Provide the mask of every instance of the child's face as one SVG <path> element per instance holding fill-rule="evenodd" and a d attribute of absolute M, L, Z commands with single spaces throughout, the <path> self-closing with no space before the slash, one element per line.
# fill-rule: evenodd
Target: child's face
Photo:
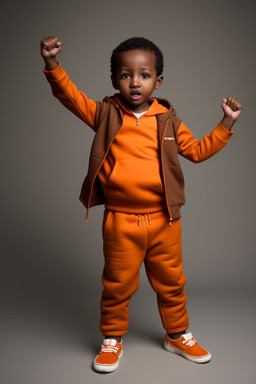
<path fill-rule="evenodd" d="M 157 76 L 155 65 L 155 53 L 139 49 L 137 50 L 132 50 L 119 53 L 117 57 L 117 67 L 116 76 L 111 78 L 114 88 L 118 90 L 128 106 L 133 112 L 138 113 L 146 111 L 149 106 L 148 100 L 155 89 L 159 89 L 163 80 L 163 76 Z"/>

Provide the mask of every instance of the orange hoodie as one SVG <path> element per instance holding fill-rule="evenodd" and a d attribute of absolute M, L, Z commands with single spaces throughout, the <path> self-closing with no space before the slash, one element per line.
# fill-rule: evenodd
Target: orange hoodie
<path fill-rule="evenodd" d="M 112 210 L 130 213 L 149 213 L 167 209 L 162 181 L 160 175 L 159 145 L 158 140 L 156 115 L 167 112 L 167 108 L 160 104 L 156 99 L 152 99 L 150 107 L 145 114 L 138 119 L 129 108 L 124 105 L 118 95 L 114 95 L 115 100 L 125 113 L 124 113 L 122 125 L 117 135 L 111 145 L 107 156 L 98 174 L 106 200 L 106 208 Z"/>

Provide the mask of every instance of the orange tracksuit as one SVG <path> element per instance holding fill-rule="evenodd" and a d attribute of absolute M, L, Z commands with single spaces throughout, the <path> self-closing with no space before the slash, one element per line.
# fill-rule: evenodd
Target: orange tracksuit
<path fill-rule="evenodd" d="M 181 240 L 180 206 L 184 204 L 183 191 L 183 178 L 176 152 L 195 162 L 204 160 L 216 153 L 227 143 L 232 133 L 226 130 L 221 123 L 208 135 L 200 141 L 194 139 L 192 134 L 178 118 L 168 102 L 151 98 L 149 110 L 139 119 L 123 104 L 119 95 L 102 102 L 95 102 L 89 99 L 75 87 L 59 65 L 57 69 L 45 73 L 55 96 L 68 108 L 95 130 L 96 134 L 90 157 L 88 174 L 83 185 L 80 199 L 88 207 L 105 202 L 106 208 L 103 221 L 103 242 L 105 262 L 102 281 L 104 286 L 101 305 L 101 331 L 105 336 L 126 334 L 128 326 L 128 303 L 139 285 L 139 269 L 144 262 L 149 281 L 157 294 L 159 310 L 163 325 L 168 333 L 182 332 L 188 328 L 188 316 L 186 308 L 186 296 L 184 290 L 186 279 L 182 271 L 183 266 Z M 163 132 L 159 140 L 159 131 Z"/>

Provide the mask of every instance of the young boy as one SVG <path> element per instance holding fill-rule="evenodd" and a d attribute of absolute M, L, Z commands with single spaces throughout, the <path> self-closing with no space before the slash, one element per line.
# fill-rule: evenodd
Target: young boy
<path fill-rule="evenodd" d="M 144 262 L 149 281 L 157 295 L 159 311 L 166 334 L 164 345 L 166 350 L 177 353 L 194 362 L 203 363 L 211 360 L 211 354 L 197 343 L 191 333 L 187 333 L 189 323 L 186 307 L 186 296 L 184 289 L 186 279 L 182 271 L 180 207 L 184 204 L 184 181 L 177 153 L 194 162 L 200 162 L 213 155 L 226 145 L 233 132 L 231 128 L 241 113 L 242 107 L 238 101 L 230 97 L 221 101 L 224 117 L 214 130 L 200 141 L 194 139 L 192 134 L 178 117 L 172 106 L 167 100 L 151 98 L 153 91 L 160 88 L 163 81 L 163 56 L 158 47 L 147 39 L 141 38 L 132 38 L 123 42 L 113 51 L 111 59 L 111 76 L 113 87 L 120 92 L 99 102 L 88 99 L 85 94 L 78 90 L 56 60 L 56 56 L 63 47 L 56 37 L 46 37 L 41 42 L 41 53 L 46 65 L 44 71 L 54 94 L 62 103 L 95 131 L 95 136 L 92 146 L 88 171 L 82 187 L 80 199 L 87 209 L 86 222 L 88 218 L 89 208 L 98 204 L 105 204 L 103 224 L 103 242 L 105 263 L 102 280 L 104 287 L 101 303 L 101 332 L 105 337 L 102 347 L 93 364 L 95 370 L 101 372 L 110 372 L 116 370 L 123 352 L 122 337 L 128 330 L 128 305 L 131 297 L 139 287 L 139 269 Z"/>

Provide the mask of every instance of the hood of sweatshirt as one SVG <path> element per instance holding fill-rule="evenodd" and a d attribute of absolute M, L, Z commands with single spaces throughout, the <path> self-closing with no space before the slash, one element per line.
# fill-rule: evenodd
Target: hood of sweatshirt
<path fill-rule="evenodd" d="M 165 114 L 166 118 L 168 118 L 172 117 L 176 115 L 176 112 L 172 105 L 168 100 L 160 98 L 150 98 L 149 101 L 149 108 L 146 113 L 147 116 L 155 115 L 160 114 Z M 133 111 L 126 105 L 122 97 L 119 93 L 117 93 L 113 95 L 114 96 L 104 98 L 104 101 L 110 102 L 122 111 L 132 115 L 134 115 Z"/>

